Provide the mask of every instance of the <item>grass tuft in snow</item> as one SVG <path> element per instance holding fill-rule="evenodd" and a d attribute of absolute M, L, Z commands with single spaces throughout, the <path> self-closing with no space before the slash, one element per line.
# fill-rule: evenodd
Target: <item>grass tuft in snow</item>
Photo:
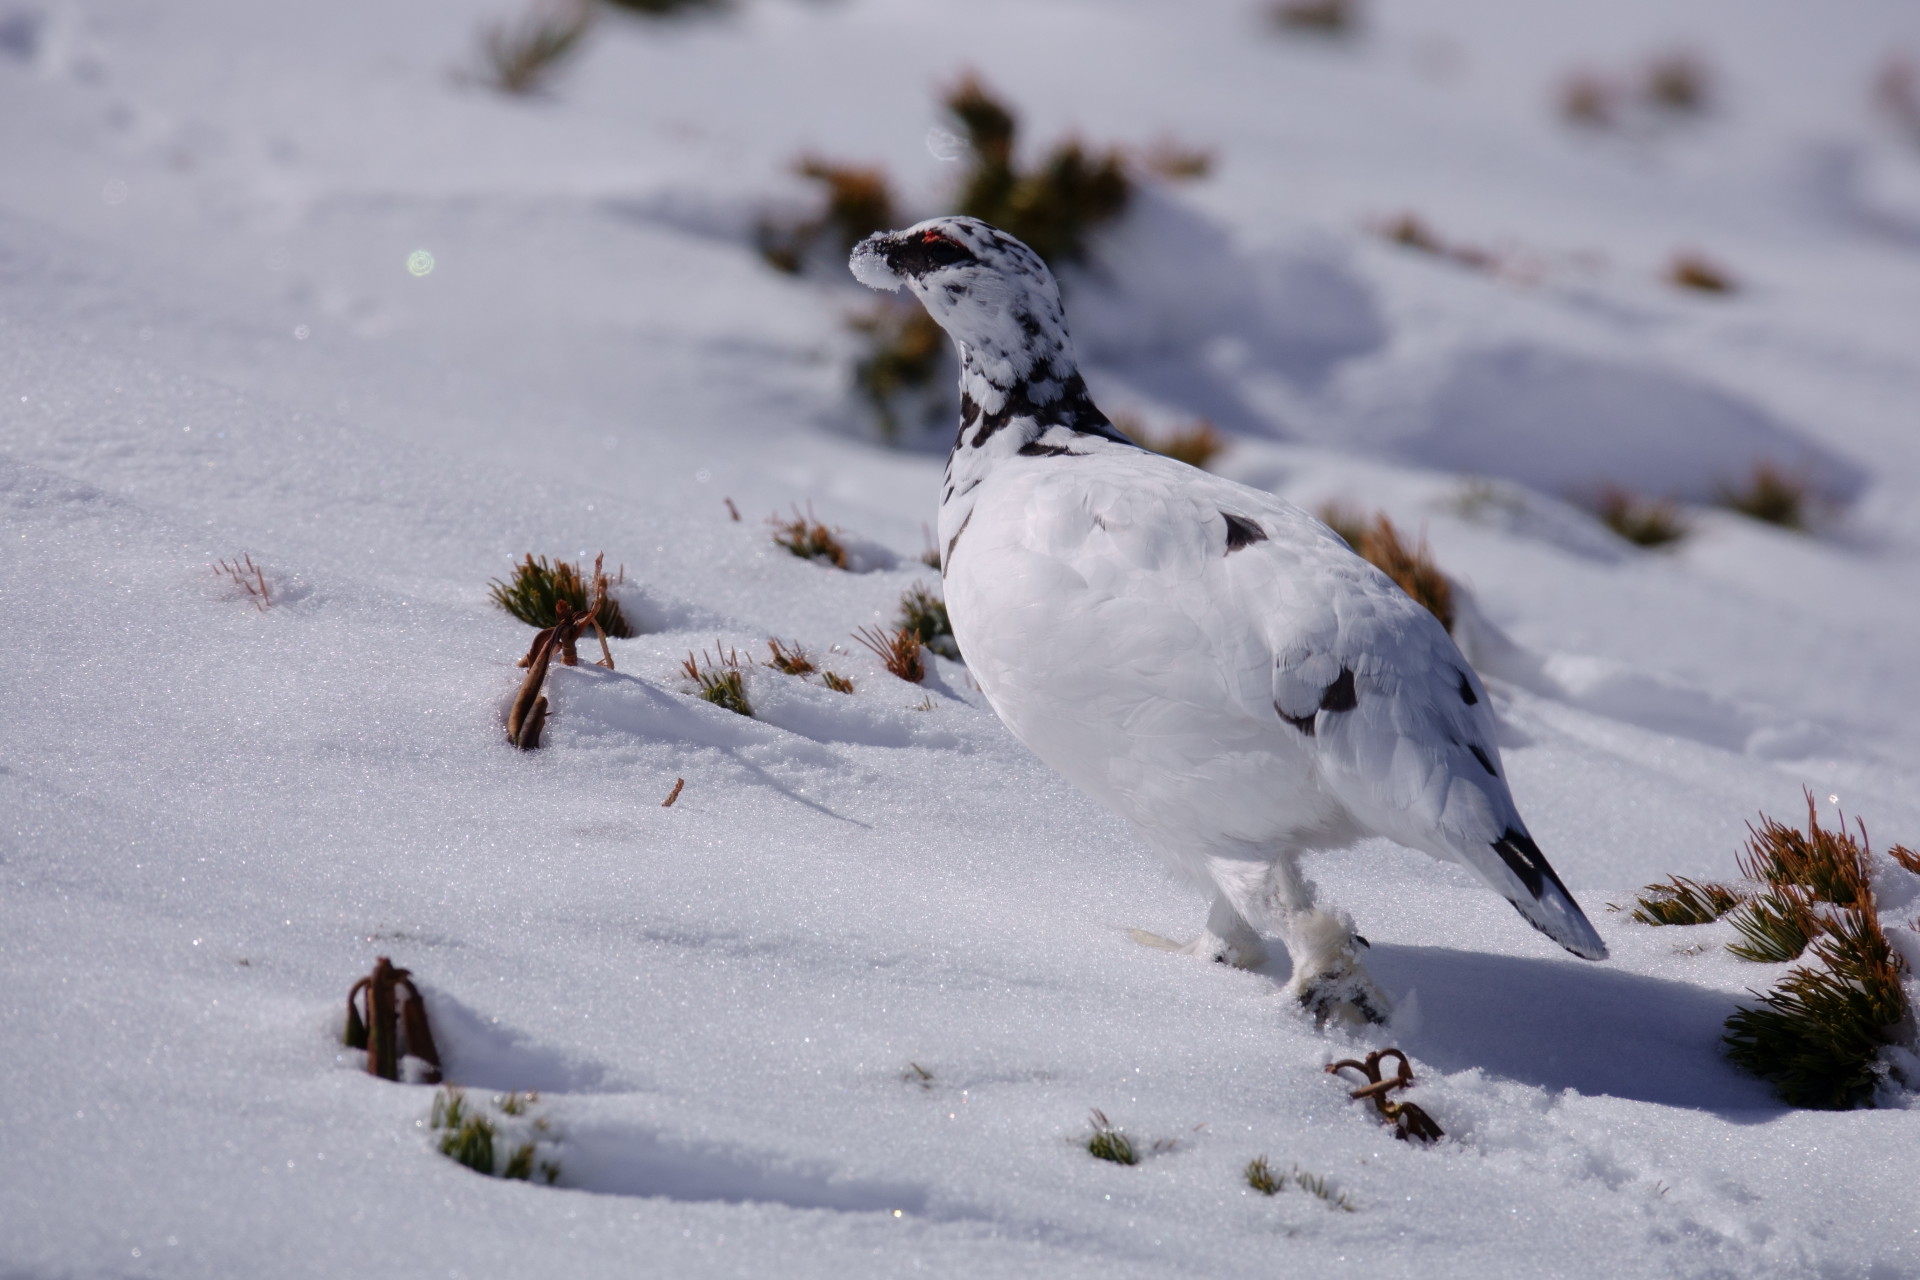
<path fill-rule="evenodd" d="M 1713 96 L 1713 75 L 1704 60 L 1687 50 L 1671 50 L 1649 59 L 1640 77 L 1640 95 L 1650 105 L 1672 113 L 1693 114 L 1706 110 Z"/>
<path fill-rule="evenodd" d="M 787 674 L 801 677 L 818 672 L 827 688 L 843 693 L 853 693 L 853 686 L 851 682 L 833 672 L 821 670 L 813 660 L 798 643 L 791 644 L 772 638 L 768 643 L 771 657 L 763 664 Z"/>
<path fill-rule="evenodd" d="M 889 672 L 910 683 L 921 683 L 926 675 L 922 643 L 915 633 L 904 628 L 889 633 L 873 627 L 862 627 L 854 633 L 854 638 L 878 656 Z"/>
<path fill-rule="evenodd" d="M 1416 251 L 1444 258 L 1458 265 L 1483 273 L 1497 273 L 1503 270 L 1503 260 L 1498 254 L 1469 244 L 1447 241 L 1433 231 L 1420 216 L 1410 211 L 1373 225 L 1374 232 L 1391 243 Z"/>
<path fill-rule="evenodd" d="M 530 1182 L 537 1171 L 549 1186 L 556 1182 L 561 1169 L 556 1161 L 539 1159 L 539 1147 L 550 1126 L 543 1117 L 527 1123 L 523 1119 L 540 1097 L 535 1092 L 498 1094 L 490 1101 L 498 1119 L 470 1100 L 465 1091 L 449 1085 L 435 1095 L 427 1127 L 440 1133 L 438 1148 L 441 1154 L 483 1175 Z M 532 1136 L 514 1144 L 503 1165 L 495 1165 L 503 1144 L 503 1130 L 531 1131 Z"/>
<path fill-rule="evenodd" d="M 1691 530 L 1675 502 L 1664 499 L 1643 499 L 1619 487 L 1607 486 L 1600 490 L 1593 504 L 1593 512 L 1610 530 L 1637 546 L 1651 548 L 1673 545 L 1686 537 Z"/>
<path fill-rule="evenodd" d="M 1728 947 L 1743 958 L 1781 962 L 1810 950 L 1815 964 L 1794 967 L 1753 1007 L 1741 1007 L 1727 1021 L 1724 1042 L 1730 1058 L 1739 1066 L 1773 1083 L 1783 1099 L 1796 1106 L 1835 1110 L 1870 1104 L 1882 1077 L 1876 1066 L 1881 1053 L 1910 1025 L 1910 1009 L 1900 979 L 1901 964 L 1881 929 L 1871 885 L 1870 852 L 1863 827 L 1858 838 L 1845 829 L 1823 830 L 1810 792 L 1805 833 L 1763 816 L 1739 859 L 1743 871 L 1769 888 L 1732 918 L 1746 941 Z"/>
<path fill-rule="evenodd" d="M 1737 291 L 1738 286 L 1732 274 L 1722 266 L 1694 251 L 1683 251 L 1672 257 L 1663 277 L 1672 286 L 1713 294 L 1729 294 Z"/>
<path fill-rule="evenodd" d="M 1131 1140 L 1111 1123 L 1103 1111 L 1095 1108 L 1090 1113 L 1091 1132 L 1085 1140 L 1086 1149 L 1094 1158 L 1122 1165 L 1135 1165 L 1139 1163 L 1139 1156 Z"/>
<path fill-rule="evenodd" d="M 435 1096 L 430 1122 L 430 1128 L 443 1131 L 439 1144 L 440 1153 L 477 1172 L 490 1176 L 494 1175 L 494 1125 L 484 1114 L 468 1107 L 463 1089 L 447 1087 Z"/>
<path fill-rule="evenodd" d="M 810 508 L 804 516 L 796 508 L 792 520 L 770 515 L 768 522 L 773 530 L 773 542 L 799 558 L 816 561 L 841 569 L 848 568 L 848 556 L 845 548 L 833 532 L 814 518 Z"/>
<path fill-rule="evenodd" d="M 1894 845 L 1886 851 L 1889 857 L 1899 865 L 1910 872 L 1920 874 L 1920 854 L 1901 845 Z"/>
<path fill-rule="evenodd" d="M 716 640 L 715 656 L 709 657 L 704 650 L 697 658 L 690 651 L 682 664 L 682 671 L 695 686 L 695 696 L 742 716 L 752 717 L 753 712 L 744 688 L 744 675 L 736 650 L 721 650 Z"/>
<path fill-rule="evenodd" d="M 1346 1192 L 1335 1190 L 1324 1175 L 1318 1175 L 1302 1170 L 1295 1166 L 1289 1176 L 1293 1185 L 1324 1202 L 1331 1208 L 1346 1212 L 1355 1212 L 1355 1208 Z"/>
<path fill-rule="evenodd" d="M 1608 80 L 1589 71 L 1579 70 L 1566 74 L 1558 90 L 1558 111 L 1564 121 L 1578 127 L 1592 129 L 1610 129 L 1617 121 L 1619 107 L 1617 90 Z"/>
<path fill-rule="evenodd" d="M 1705 61 L 1687 50 L 1673 50 L 1651 57 L 1639 70 L 1625 74 L 1605 74 L 1586 69 L 1572 71 L 1562 79 L 1558 92 L 1559 113 L 1568 124 L 1595 130 L 1623 129 L 1639 136 L 1651 136 L 1669 128 L 1682 118 L 1700 115 L 1709 108 L 1715 93 L 1713 72 Z"/>
<path fill-rule="evenodd" d="M 1747 896 L 1734 887 L 1712 882 L 1703 883 L 1675 875 L 1666 882 L 1645 886 L 1634 899 L 1635 906 L 1629 917 L 1632 921 L 1653 926 L 1705 924 L 1717 920 L 1742 903 Z M 1618 911 L 1625 908 L 1610 904 L 1610 909 Z"/>
<path fill-rule="evenodd" d="M 1355 32 L 1359 22 L 1359 6 L 1355 0 L 1278 0 L 1267 8 L 1270 20 L 1283 31 L 1316 36 L 1346 36 Z"/>
<path fill-rule="evenodd" d="M 502 92 L 518 95 L 539 91 L 579 47 L 591 26 L 594 11 L 588 0 L 542 0 L 515 21 L 489 23 L 480 36 L 481 54 L 489 84 Z"/>
<path fill-rule="evenodd" d="M 1810 505 L 1810 486 L 1804 478 L 1766 461 L 1761 461 L 1755 465 L 1746 482 L 1741 486 L 1722 485 L 1718 496 L 1722 506 L 1751 518 L 1791 530 L 1802 531 L 1808 529 L 1808 509 Z"/>
<path fill-rule="evenodd" d="M 489 585 L 490 599 L 526 624 L 543 629 L 555 626 L 559 619 L 557 604 L 564 599 L 575 613 L 585 613 L 598 602 L 594 617 L 608 636 L 628 639 L 637 633 L 609 592 L 610 587 L 624 582 L 624 566 L 614 578 L 605 574 L 597 556 L 593 573 L 587 575 L 576 565 L 559 559 L 550 564 L 545 557 L 536 558 L 529 552 L 508 581 L 494 580 Z"/>
<path fill-rule="evenodd" d="M 961 654 L 953 633 L 947 607 L 943 599 L 936 595 L 923 584 L 915 583 L 901 597 L 898 624 L 900 629 L 912 633 L 926 649 L 954 661 L 961 661 Z"/>
<path fill-rule="evenodd" d="M 264 612 L 272 605 L 270 590 L 262 569 L 251 558 L 250 554 L 244 554 L 234 561 L 220 560 L 210 567 L 216 577 L 225 577 L 248 599 L 252 601 L 258 610 Z"/>
<path fill-rule="evenodd" d="M 1284 1188 L 1285 1183 L 1273 1173 L 1265 1155 L 1261 1155 L 1248 1163 L 1243 1172 L 1247 1184 L 1254 1190 L 1268 1196 L 1275 1195 Z"/>
<path fill-rule="evenodd" d="M 1052 266 L 1085 260 L 1090 233 L 1123 213 L 1133 192 L 1123 155 L 1118 150 L 1092 151 L 1071 137 L 1055 146 L 1034 169 L 1021 170 L 1016 163 L 1017 116 L 975 76 L 967 75 L 947 93 L 944 104 L 963 129 L 970 144 L 968 166 L 957 202 L 958 212 L 980 218 L 1021 239 Z"/>
<path fill-rule="evenodd" d="M 785 674 L 803 677 L 817 670 L 816 664 L 798 643 L 790 645 L 776 638 L 768 641 L 770 656 L 764 664 Z"/>
<path fill-rule="evenodd" d="M 1249 1187 L 1262 1194 L 1271 1197 L 1291 1187 L 1295 1187 L 1321 1200 L 1331 1208 L 1346 1212 L 1354 1212 L 1355 1208 L 1347 1194 L 1334 1189 L 1326 1177 L 1303 1171 L 1296 1164 L 1287 1174 L 1275 1174 L 1266 1156 L 1262 1155 L 1249 1162 L 1243 1170 L 1243 1176 Z"/>

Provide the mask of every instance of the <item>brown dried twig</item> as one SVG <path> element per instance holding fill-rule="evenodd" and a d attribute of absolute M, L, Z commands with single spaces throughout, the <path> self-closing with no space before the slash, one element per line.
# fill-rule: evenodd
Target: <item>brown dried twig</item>
<path fill-rule="evenodd" d="M 660 807 L 671 807 L 679 797 L 684 786 L 684 778 L 676 778 L 674 785 Z"/>
<path fill-rule="evenodd" d="M 370 976 L 362 978 L 350 989 L 343 1041 L 348 1047 L 367 1051 L 367 1072 L 389 1080 L 399 1080 L 399 1059 L 410 1055 L 426 1064 L 424 1083 L 438 1083 L 442 1077 L 441 1061 L 428 1022 L 424 1001 L 406 969 L 394 969 L 388 957 L 380 956 Z"/>
<path fill-rule="evenodd" d="M 524 750 L 538 748 L 547 713 L 548 701 L 541 692 L 555 648 L 560 627 L 543 630 L 536 636 L 533 648 L 522 662 L 529 669 L 509 711 L 507 723 L 507 737 L 510 744 Z M 571 616 L 571 606 L 563 603 L 561 607 Z"/>
<path fill-rule="evenodd" d="M 1402 1140 L 1411 1138 L 1430 1143 L 1444 1136 L 1443 1132 L 1425 1111 L 1411 1102 L 1389 1100 L 1387 1095 L 1394 1090 L 1409 1088 L 1414 1083 L 1412 1069 L 1406 1055 L 1395 1047 L 1370 1052 L 1364 1061 L 1344 1060 L 1330 1064 L 1324 1070 L 1336 1075 L 1347 1068 L 1362 1072 L 1369 1083 L 1349 1093 L 1354 1100 L 1366 1098 L 1373 1101 L 1379 1113 L 1394 1129 L 1395 1136 Z M 1399 1059 L 1399 1070 L 1393 1078 L 1382 1078 L 1380 1063 L 1388 1057 Z"/>

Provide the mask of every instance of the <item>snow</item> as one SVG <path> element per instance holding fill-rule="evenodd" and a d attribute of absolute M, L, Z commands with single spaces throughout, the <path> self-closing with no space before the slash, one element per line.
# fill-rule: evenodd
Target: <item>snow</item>
<path fill-rule="evenodd" d="M 1717 1054 L 1725 1014 L 1779 972 L 1725 955 L 1726 924 L 1651 930 L 1603 909 L 1654 877 L 1728 875 L 1747 820 L 1832 796 L 1883 845 L 1919 836 L 1920 450 L 1910 424 L 1920 385 L 1920 156 L 1866 105 L 1881 59 L 1920 40 L 1911 6 L 1629 2 L 1585 7 L 1382 0 L 1360 42 L 1333 48 L 1268 33 L 1252 5 L 983 0 L 965 11 L 898 0 L 747 0 L 724 15 L 653 24 L 609 13 L 546 96 L 509 101 L 462 77 L 489 5 L 0 0 L 0 724 L 1 1271 L 14 1275 L 687 1274 L 1890 1276 L 1920 1272 L 1913 1098 L 1850 1114 L 1791 1112 Z M 1613 949 L 1601 966 L 1567 958 L 1461 871 L 1377 842 L 1309 864 L 1328 900 L 1353 914 L 1401 1014 L 1381 1039 L 1321 1035 L 1277 999 L 1285 967 L 1240 974 L 1136 945 L 1129 929 L 1191 937 L 1204 913 L 1117 821 L 1024 754 L 947 660 L 924 690 L 893 680 L 852 637 L 917 581 L 941 460 L 868 442 L 843 391 L 856 284 L 778 276 L 749 246 L 758 211 L 800 196 L 788 165 L 803 150 L 883 162 L 927 213 L 956 171 L 927 149 L 938 87 L 971 66 L 1022 110 L 1026 143 L 1181 141 L 1217 152 L 1214 178 L 1154 192 L 1102 249 L 1118 269 L 1067 298 L 1096 400 L 1164 423 L 1204 412 L 1242 437 L 1219 469 L 1295 500 L 1377 506 L 1425 536 L 1474 601 L 1463 642 L 1493 691 L 1513 791 L 1536 837 Z M 417 975 L 454 1079 L 485 1092 L 538 1089 L 562 1170 L 558 1188 L 480 1178 L 431 1148 L 431 1089 L 370 1079 L 337 1041 L 346 988 L 383 953 Z M 500 724 L 530 632 L 485 598 L 519 557 L 608 553 L 645 635 L 613 643 L 619 670 L 559 670 L 544 750 L 507 749 Z M 1697 501 L 1760 455 L 1805 464 L 1841 504 L 1809 538 L 1705 509 L 1674 553 L 1627 550 L 1567 502 L 1602 477 Z M 1725 92 L 1707 119 L 1650 139 L 1578 137 L 1551 115 L 1556 77 L 1685 44 L 1712 62 Z M 758 657 L 778 635 L 855 681 L 853 696 L 755 668 L 752 722 L 686 696 L 679 661 L 718 642 Z M 1389 1042 L 1408 1051 L 1443 1144 L 1399 1144 L 1321 1067 Z M 1546 264 L 1533 281 L 1489 277 L 1381 242 L 1366 227 L 1408 208 L 1457 241 L 1507 247 Z M 868 573 L 804 563 L 773 546 L 762 518 L 800 505 L 870 545 Z M 1239 1170 L 1255 1155 L 1327 1176 L 1357 1209 L 1246 1191 Z M 1075 1144 L 1097 1106 L 1139 1141 L 1178 1140 L 1134 1169 L 1097 1163 Z M 1687 246 L 1725 263 L 1745 287 L 1726 299 L 1675 293 L 1657 275 Z M 1884 868 L 1885 922 L 1911 958 L 1920 878 Z M 248 552 L 276 601 L 263 612 L 206 567 Z"/>

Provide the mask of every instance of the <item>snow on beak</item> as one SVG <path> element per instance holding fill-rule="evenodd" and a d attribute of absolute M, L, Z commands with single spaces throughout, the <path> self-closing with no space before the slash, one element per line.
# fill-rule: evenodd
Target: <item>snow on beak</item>
<path fill-rule="evenodd" d="M 855 247 L 850 257 L 849 266 L 852 273 L 860 282 L 872 288 L 882 290 L 896 290 L 905 283 L 904 277 L 889 264 L 888 255 L 899 247 L 893 233 L 880 232 L 869 236 Z"/>

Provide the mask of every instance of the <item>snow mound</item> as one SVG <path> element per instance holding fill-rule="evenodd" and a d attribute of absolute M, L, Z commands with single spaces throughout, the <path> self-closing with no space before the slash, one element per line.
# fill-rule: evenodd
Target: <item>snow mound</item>
<path fill-rule="evenodd" d="M 1506 477 L 1554 494 L 1585 497 L 1610 484 L 1640 494 L 1713 502 L 1723 487 L 1739 487 L 1763 461 L 1804 477 L 1816 492 L 1842 502 L 1858 496 L 1867 476 L 1857 464 L 1815 443 L 1757 405 L 1698 379 L 1651 365 L 1636 365 L 1539 345 L 1513 344 L 1459 351 L 1406 381 L 1384 380 L 1355 405 L 1345 444 L 1457 472 Z"/>

